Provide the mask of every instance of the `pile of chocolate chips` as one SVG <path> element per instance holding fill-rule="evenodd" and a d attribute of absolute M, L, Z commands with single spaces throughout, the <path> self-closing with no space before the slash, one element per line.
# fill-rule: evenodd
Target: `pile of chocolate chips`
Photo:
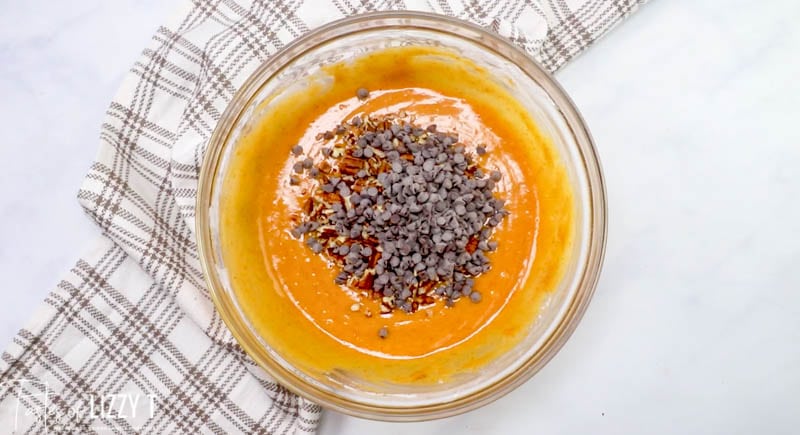
<path fill-rule="evenodd" d="M 361 291 L 363 295 L 381 299 L 381 314 L 398 308 L 410 313 L 441 298 L 450 306 L 463 296 L 476 303 L 481 301 L 481 293 L 474 288 L 474 278 L 490 269 L 487 253 L 497 248 L 497 242 L 491 239 L 492 231 L 508 213 L 493 191 L 501 176 L 499 171 L 485 172 L 454 134 L 438 132 L 436 126 L 419 127 L 403 113 L 393 116 L 363 119 L 358 116 L 317 137 L 334 143 L 321 151 L 325 158 L 318 162 L 303 156 L 304 148 L 297 146 L 291 150 L 296 159 L 289 184 L 299 185 L 302 177 L 314 177 L 318 183 L 310 192 L 292 235 L 304 241 L 314 253 L 328 255 L 340 269 L 336 282 Z M 479 145 L 474 152 L 481 155 L 487 151 Z"/>

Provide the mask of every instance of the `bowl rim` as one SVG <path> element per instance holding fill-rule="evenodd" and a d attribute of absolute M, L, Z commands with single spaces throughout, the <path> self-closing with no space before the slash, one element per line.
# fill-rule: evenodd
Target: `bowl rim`
<path fill-rule="evenodd" d="M 598 154 L 585 122 L 571 99 L 548 71 L 527 53 L 507 39 L 470 22 L 440 14 L 414 11 L 385 11 L 365 13 L 332 21 L 305 34 L 284 47 L 259 65 L 238 89 L 222 114 L 209 140 L 200 170 L 195 208 L 195 228 L 199 257 L 210 296 L 221 318 L 236 341 L 255 362 L 279 383 L 294 393 L 320 404 L 325 408 L 362 418 L 390 421 L 417 421 L 437 419 L 455 415 L 481 407 L 505 395 L 527 381 L 554 357 L 573 333 L 592 299 L 602 266 L 607 238 L 607 212 L 606 189 Z M 209 209 L 212 203 L 215 182 L 228 137 L 250 103 L 264 84 L 306 52 L 336 39 L 368 31 L 403 28 L 418 29 L 452 35 L 469 41 L 513 63 L 531 77 L 550 98 L 573 138 L 587 179 L 589 212 L 587 257 L 575 291 L 558 322 L 536 351 L 515 369 L 496 381 L 474 392 L 451 401 L 411 407 L 374 405 L 350 400 L 316 387 L 269 358 L 263 362 L 256 350 L 257 344 L 240 325 L 234 323 L 233 302 L 224 290 L 213 261 L 214 252 Z M 442 23 L 473 33 L 473 38 L 442 29 Z"/>

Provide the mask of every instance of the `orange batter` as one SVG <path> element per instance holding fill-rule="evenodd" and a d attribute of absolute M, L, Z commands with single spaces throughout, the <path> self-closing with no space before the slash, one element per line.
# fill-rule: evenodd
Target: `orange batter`
<path fill-rule="evenodd" d="M 538 132 L 528 114 L 506 89 L 481 69 L 449 52 L 429 47 L 398 47 L 369 54 L 356 60 L 324 68 L 325 76 L 303 88 L 263 104 L 260 121 L 240 140 L 227 172 L 221 197 L 221 235 L 223 256 L 239 303 L 260 334 L 282 357 L 304 370 L 315 372 L 345 371 L 365 379 L 402 383 L 433 383 L 479 367 L 513 346 L 523 337 L 537 312 L 540 299 L 559 282 L 572 239 L 575 206 L 567 175 L 555 150 Z M 294 159 L 289 150 L 299 143 L 314 160 L 320 159 L 320 148 L 331 144 L 317 138 L 317 134 L 357 115 L 401 112 L 416 116 L 416 125 L 437 124 L 439 131 L 456 131 L 469 152 L 482 143 L 489 152 L 478 161 L 486 170 L 499 169 L 504 175 L 496 189 L 510 214 L 493 233 L 500 248 L 488 255 L 493 269 L 476 279 L 475 289 L 481 292 L 484 300 L 476 304 L 463 299 L 449 309 L 443 303 L 409 314 L 399 310 L 381 317 L 378 302 L 359 299 L 358 293 L 333 283 L 338 270 L 289 234 L 302 197 L 317 181 L 307 180 L 300 186 L 288 185 Z M 374 313 L 370 318 L 349 308 L 357 301 Z M 358 87 L 370 88 L 370 98 L 362 102 L 354 96 Z M 376 331 L 387 325 L 390 336 L 382 340 Z"/>

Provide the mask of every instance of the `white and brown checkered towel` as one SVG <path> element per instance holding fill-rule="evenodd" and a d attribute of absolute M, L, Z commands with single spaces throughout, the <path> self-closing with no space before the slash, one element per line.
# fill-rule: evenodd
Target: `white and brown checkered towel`
<path fill-rule="evenodd" d="M 127 76 L 102 125 L 100 150 L 78 195 L 81 204 L 103 232 L 93 249 L 84 255 L 3 354 L 0 363 L 0 428 L 22 433 L 66 432 L 163 433 L 314 433 L 322 409 L 292 394 L 269 378 L 239 348 L 216 313 L 203 280 L 194 238 L 194 205 L 199 169 L 206 144 L 221 113 L 243 81 L 257 66 L 291 40 L 328 21 L 368 10 L 411 9 L 432 11 L 470 20 L 506 36 L 537 58 L 548 69 L 553 72 L 596 40 L 637 7 L 643 0 L 385 0 L 186 0 L 172 21 L 160 27 Z"/>

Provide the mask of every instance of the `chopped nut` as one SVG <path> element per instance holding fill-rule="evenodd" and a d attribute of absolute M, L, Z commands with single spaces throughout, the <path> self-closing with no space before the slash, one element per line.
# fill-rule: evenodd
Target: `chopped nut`
<path fill-rule="evenodd" d="M 481 301 L 481 294 L 473 289 L 473 278 L 489 270 L 490 266 L 487 254 L 497 249 L 497 243 L 491 239 L 492 231 L 508 214 L 501 199 L 494 196 L 493 190 L 503 175 L 497 170 L 488 171 L 480 167 L 465 145 L 460 143 L 457 134 L 438 131 L 436 125 L 416 126 L 414 116 L 400 115 L 358 116 L 316 136 L 318 140 L 330 141 L 322 150 L 323 160 L 316 165 L 310 157 L 302 158 L 292 168 L 295 173 L 289 181 L 308 197 L 291 233 L 293 237 L 304 238 L 313 252 L 328 256 L 339 269 L 335 282 L 358 292 L 363 297 L 380 300 L 380 314 L 388 314 L 397 308 L 411 313 L 430 306 L 438 298 L 450 306 L 463 296 L 477 303 Z M 484 144 L 479 144 L 474 151 L 481 156 L 486 152 Z M 359 98 L 368 98 L 368 90 L 358 89 Z M 350 309 L 355 312 L 362 310 L 361 303 L 354 303 Z M 308 183 L 302 183 L 301 177 L 311 177 Z M 299 157 L 297 146 L 291 152 Z M 365 317 L 373 314 L 366 309 Z M 426 315 L 433 316 L 429 308 Z"/>

